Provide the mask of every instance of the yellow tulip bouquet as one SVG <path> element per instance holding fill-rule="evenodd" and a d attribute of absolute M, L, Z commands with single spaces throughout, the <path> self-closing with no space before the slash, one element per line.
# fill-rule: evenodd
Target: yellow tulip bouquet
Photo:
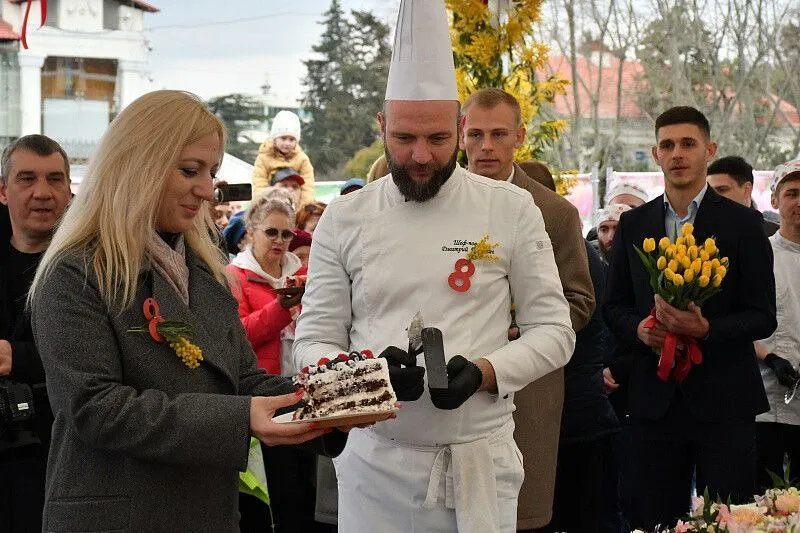
<path fill-rule="evenodd" d="M 649 282 L 654 293 L 660 295 L 668 304 L 685 311 L 691 301 L 697 306 L 701 306 L 710 298 L 722 290 L 721 285 L 729 267 L 728 257 L 721 257 L 714 238 L 710 237 L 701 243 L 697 242 L 693 234 L 694 229 L 691 223 L 682 225 L 680 233 L 673 242 L 665 235 L 657 244 L 654 238 L 644 238 L 642 248 L 633 245 L 649 275 Z M 676 379 L 679 383 L 685 378 L 693 364 L 701 364 L 702 354 L 696 340 L 692 337 L 668 332 L 661 354 L 657 375 L 666 382 L 673 370 Z M 645 327 L 652 327 L 658 324 L 653 310 Z"/>

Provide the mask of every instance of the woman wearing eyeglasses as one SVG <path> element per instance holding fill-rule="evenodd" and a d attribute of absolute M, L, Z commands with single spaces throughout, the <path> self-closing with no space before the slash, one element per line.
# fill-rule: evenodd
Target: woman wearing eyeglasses
<path fill-rule="evenodd" d="M 259 366 L 271 374 L 292 375 L 291 351 L 294 338 L 294 320 L 299 313 L 299 306 L 302 295 L 278 295 L 274 290 L 284 287 L 287 276 L 303 274 L 307 271 L 297 256 L 287 250 L 294 236 L 295 215 L 290 206 L 283 200 L 260 195 L 254 200 L 245 217 L 246 230 L 252 241 L 226 268 L 235 278 L 232 284 L 233 292 L 239 303 L 239 314 L 250 342 L 257 356 Z M 285 447 L 262 447 L 267 483 L 270 489 L 271 507 L 276 532 L 291 531 L 317 531 L 319 525 L 314 523 L 315 490 L 311 481 L 315 467 L 315 456 L 302 450 Z"/>
<path fill-rule="evenodd" d="M 271 374 L 293 375 L 294 371 L 291 367 L 291 343 L 293 339 L 293 324 L 302 295 L 278 295 L 274 290 L 284 287 L 286 278 L 305 271 L 299 258 L 287 250 L 295 234 L 293 230 L 295 222 L 293 211 L 286 203 L 276 199 L 259 196 L 253 202 L 245 217 L 246 232 L 252 242 L 226 268 L 238 283 L 233 283 L 233 291 L 239 303 L 239 315 L 243 323 L 248 339 L 257 355 L 259 367 L 266 369 Z"/>

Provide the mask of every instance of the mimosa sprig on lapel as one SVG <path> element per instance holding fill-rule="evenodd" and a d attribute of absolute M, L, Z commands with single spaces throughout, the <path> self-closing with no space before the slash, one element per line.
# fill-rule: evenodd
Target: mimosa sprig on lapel
<path fill-rule="evenodd" d="M 654 293 L 660 295 L 668 304 L 685 311 L 691 302 L 700 307 L 710 298 L 722 290 L 720 286 L 728 271 L 729 261 L 727 257 L 719 257 L 719 252 L 714 237 L 708 237 L 701 245 L 695 239 L 692 224 L 687 223 L 682 226 L 680 236 L 676 236 L 674 243 L 666 236 L 659 240 L 657 247 L 654 238 L 644 238 L 642 249 L 634 245 L 635 250 L 649 274 L 649 281 Z M 657 374 L 665 382 L 672 372 L 679 383 L 684 380 L 693 364 L 700 364 L 702 360 L 702 353 L 696 339 L 692 337 L 668 332 L 662 351 Z M 655 317 L 654 308 L 645 327 L 651 328 L 659 324 Z"/>
<path fill-rule="evenodd" d="M 166 320 L 160 314 L 158 304 L 154 298 L 149 298 L 144 301 L 143 312 L 149 324 L 136 328 L 130 328 L 128 332 L 144 334 L 148 334 L 157 342 L 167 342 L 188 368 L 197 368 L 203 359 L 202 350 L 189 340 L 194 334 L 194 327 L 186 322 Z"/>
<path fill-rule="evenodd" d="M 499 259 L 494 252 L 499 245 L 498 243 L 489 243 L 489 236 L 485 235 L 482 239 L 471 248 L 467 255 L 467 260 L 473 261 L 478 260 L 497 260 Z"/>
<path fill-rule="evenodd" d="M 448 278 L 448 284 L 455 292 L 464 292 L 468 291 L 471 285 L 470 278 L 475 274 L 475 266 L 473 261 L 482 260 L 497 260 L 500 258 L 495 255 L 494 251 L 499 245 L 498 243 L 490 244 L 488 234 L 481 239 L 481 240 L 474 244 L 467 254 L 466 258 L 461 258 L 456 261 L 455 265 L 455 269 Z"/>

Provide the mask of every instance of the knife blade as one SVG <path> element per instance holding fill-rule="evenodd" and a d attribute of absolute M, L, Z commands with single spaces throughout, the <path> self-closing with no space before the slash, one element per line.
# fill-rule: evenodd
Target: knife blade
<path fill-rule="evenodd" d="M 434 389 L 448 389 L 448 380 L 443 343 L 442 332 L 436 328 L 424 328 L 422 331 L 422 338 L 428 384 L 429 388 Z"/>

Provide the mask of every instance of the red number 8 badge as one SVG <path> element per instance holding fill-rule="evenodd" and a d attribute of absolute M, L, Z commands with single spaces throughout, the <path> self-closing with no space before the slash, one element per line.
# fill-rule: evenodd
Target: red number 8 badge
<path fill-rule="evenodd" d="M 144 303 L 143 308 L 144 317 L 149 321 L 148 327 L 151 337 L 158 342 L 162 342 L 166 339 L 158 332 L 157 328 L 159 324 L 165 321 L 165 320 L 160 314 L 158 303 L 152 298 L 147 298 Z"/>
<path fill-rule="evenodd" d="M 448 283 L 453 290 L 457 292 L 464 292 L 468 291 L 471 285 L 470 278 L 475 274 L 475 267 L 472 261 L 463 258 L 456 260 L 455 267 L 455 271 L 451 273 L 448 279 Z"/>

